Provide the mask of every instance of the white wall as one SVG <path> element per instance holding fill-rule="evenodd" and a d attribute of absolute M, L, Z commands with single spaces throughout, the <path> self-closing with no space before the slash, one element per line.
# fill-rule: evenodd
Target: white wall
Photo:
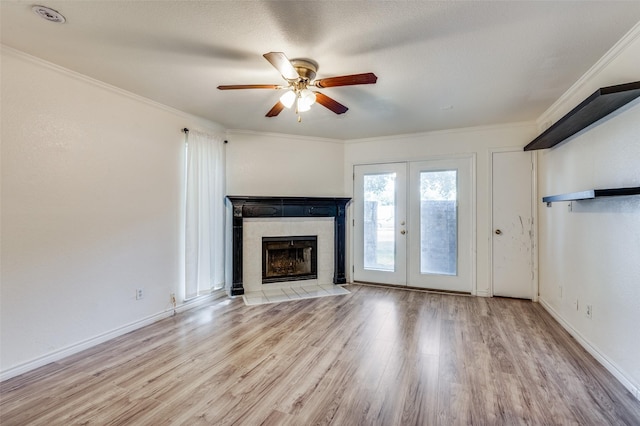
<path fill-rule="evenodd" d="M 227 191 L 229 195 L 248 196 L 344 196 L 343 180 L 344 151 L 342 142 L 329 139 L 298 137 L 290 135 L 229 131 L 227 137 L 228 143 L 226 148 L 227 170 Z"/>
<path fill-rule="evenodd" d="M 608 198 L 573 203 L 573 211 L 568 211 L 569 202 L 554 203 L 551 208 L 539 202 L 539 269 L 540 301 L 584 346 L 602 362 L 640 399 L 640 254 L 640 196 Z M 577 136 L 551 149 L 539 152 L 539 192 L 541 196 L 593 189 L 640 186 L 640 101 L 637 100 L 582 132 Z M 599 88 L 638 80 L 640 76 L 640 25 L 638 25 L 538 120 L 545 128 Z M 587 304 L 593 307 L 592 320 L 586 317 Z"/>
<path fill-rule="evenodd" d="M 476 237 L 477 248 L 476 259 L 475 294 L 486 296 L 490 294 L 490 284 L 489 280 L 490 268 L 489 262 L 491 238 L 490 188 L 489 183 L 491 149 L 507 149 L 520 150 L 535 136 L 536 128 L 533 123 L 516 123 L 516 124 L 492 126 L 444 131 L 361 140 L 348 141 L 345 150 L 345 190 L 351 196 L 353 192 L 353 165 L 405 161 L 417 161 L 437 157 L 464 154 L 476 155 L 476 167 L 475 185 L 476 193 L 476 211 L 477 215 L 476 228 L 477 232 Z"/>
<path fill-rule="evenodd" d="M 3 47 L 1 56 L 2 145 L 1 338 L 1 374 L 4 379 L 142 325 L 171 310 L 170 294 L 175 292 L 180 302 L 183 289 L 181 206 L 182 202 L 184 137 L 179 129 L 189 126 L 218 133 L 224 130 L 214 123 L 202 121 Z M 135 301 L 135 288 L 144 289 L 144 299 Z"/>

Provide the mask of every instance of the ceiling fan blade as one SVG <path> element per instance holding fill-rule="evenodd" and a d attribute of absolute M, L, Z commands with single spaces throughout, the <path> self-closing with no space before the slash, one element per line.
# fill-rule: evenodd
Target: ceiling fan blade
<path fill-rule="evenodd" d="M 377 76 L 373 73 L 365 73 L 361 74 L 358 74 L 326 78 L 314 81 L 314 85 L 317 87 L 322 88 L 342 86 L 352 85 L 367 84 L 375 84 L 377 80 Z"/>
<path fill-rule="evenodd" d="M 316 102 L 322 105 L 337 114 L 342 114 L 344 113 L 349 109 L 343 105 L 331 98 L 320 92 L 314 92 L 316 95 Z"/>
<path fill-rule="evenodd" d="M 266 115 L 266 117 L 274 117 L 276 116 L 285 108 L 283 104 L 279 101 L 269 110 L 269 111 Z"/>
<path fill-rule="evenodd" d="M 296 80 L 300 77 L 298 73 L 284 53 L 280 52 L 270 52 L 263 55 L 281 74 L 285 79 L 290 80 Z"/>
<path fill-rule="evenodd" d="M 224 90 L 245 89 L 279 89 L 283 87 L 281 85 L 265 84 L 254 84 L 252 85 L 221 85 L 217 87 L 220 90 Z"/>

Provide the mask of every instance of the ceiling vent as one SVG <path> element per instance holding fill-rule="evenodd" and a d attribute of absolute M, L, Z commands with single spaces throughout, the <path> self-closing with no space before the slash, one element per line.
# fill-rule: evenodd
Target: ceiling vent
<path fill-rule="evenodd" d="M 33 12 L 43 18 L 49 21 L 57 23 L 66 23 L 66 18 L 61 14 L 57 11 L 52 9 L 45 6 L 36 5 L 32 7 Z"/>

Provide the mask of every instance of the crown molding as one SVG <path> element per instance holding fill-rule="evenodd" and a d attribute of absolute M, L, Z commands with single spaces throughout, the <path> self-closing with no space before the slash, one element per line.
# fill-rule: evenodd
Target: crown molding
<path fill-rule="evenodd" d="M 291 140 L 294 139 L 298 141 L 317 142 L 340 144 L 344 144 L 345 141 L 338 139 L 325 138 L 290 134 L 267 132 L 262 132 L 249 130 L 237 129 L 228 129 L 226 133 L 230 138 L 234 135 L 244 135 L 257 136 L 272 137 L 282 139 L 287 139 Z"/>
<path fill-rule="evenodd" d="M 567 108 L 566 104 L 572 101 L 571 105 L 576 104 L 573 98 L 590 83 L 608 66 L 626 50 L 629 46 L 640 38 L 640 21 L 630 30 L 581 77 L 557 100 L 544 112 L 540 116 L 535 122 L 540 130 L 544 130 L 552 125 L 554 121 L 561 117 L 554 119 L 562 110 Z M 613 82 L 610 84 L 619 84 L 625 82 Z M 600 86 L 592 89 L 590 93 L 598 89 Z"/>
<path fill-rule="evenodd" d="M 33 64 L 67 76 L 77 80 L 144 104 L 151 107 L 167 112 L 185 119 L 190 122 L 217 133 L 224 135 L 225 129 L 222 125 L 199 116 L 192 115 L 177 109 L 120 88 L 77 72 L 8 46 L 0 43 L 0 52 Z"/>
<path fill-rule="evenodd" d="M 526 121 L 522 122 L 519 122 L 496 124 L 459 128 L 423 132 L 383 136 L 368 138 L 344 140 L 344 144 L 354 144 L 381 141 L 408 139 L 453 134 L 475 133 L 476 132 L 500 130 L 514 128 L 533 128 L 537 125 L 535 121 Z"/>

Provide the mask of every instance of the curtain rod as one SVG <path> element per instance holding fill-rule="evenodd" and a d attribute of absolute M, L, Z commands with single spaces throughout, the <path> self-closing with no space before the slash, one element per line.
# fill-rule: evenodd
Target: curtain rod
<path fill-rule="evenodd" d="M 189 133 L 189 129 L 185 127 L 186 128 L 184 128 L 180 130 L 184 133 L 188 133 L 187 134 Z M 226 140 L 224 140 L 224 143 L 226 144 L 229 142 Z"/>

